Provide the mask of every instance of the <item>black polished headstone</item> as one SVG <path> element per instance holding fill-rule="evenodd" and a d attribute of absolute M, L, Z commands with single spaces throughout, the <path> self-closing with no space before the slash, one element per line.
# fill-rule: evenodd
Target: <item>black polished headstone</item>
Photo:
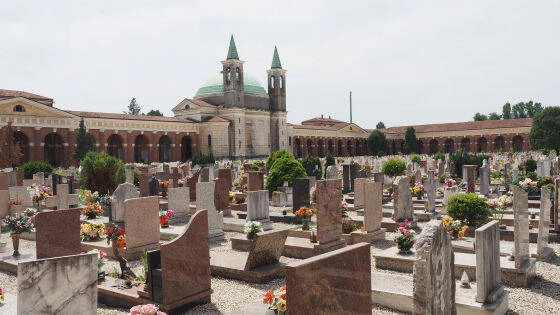
<path fill-rule="evenodd" d="M 310 180 L 307 178 L 303 178 L 301 179 L 295 179 L 293 189 L 293 210 L 296 211 L 302 206 L 310 207 L 310 191 L 309 184 Z"/>

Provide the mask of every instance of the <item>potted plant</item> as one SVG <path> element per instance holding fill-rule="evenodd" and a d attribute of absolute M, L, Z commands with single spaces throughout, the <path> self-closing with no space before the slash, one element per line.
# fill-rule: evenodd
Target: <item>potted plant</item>
<path fill-rule="evenodd" d="M 34 228 L 34 225 L 32 221 L 32 218 L 24 214 L 17 213 L 12 215 L 9 215 L 2 219 L 2 223 L 11 234 L 14 250 L 13 256 L 19 256 L 19 244 L 20 234 L 26 232 L 32 232 Z"/>
<path fill-rule="evenodd" d="M 254 221 L 250 221 L 244 224 L 244 232 L 246 235 L 247 239 L 252 240 L 256 234 L 262 231 L 262 226 L 260 222 Z"/>
<path fill-rule="evenodd" d="M 170 209 L 166 210 L 160 210 L 159 213 L 159 218 L 160 224 L 162 228 L 166 228 L 169 227 L 169 218 L 173 217 L 174 215 L 174 211 Z"/>
<path fill-rule="evenodd" d="M 467 225 L 463 225 L 461 221 L 459 220 L 453 220 L 452 216 L 445 215 L 442 219 L 442 224 L 446 231 L 455 239 L 464 237 L 468 227 Z"/>
<path fill-rule="evenodd" d="M 309 230 L 309 225 L 311 217 L 313 214 L 313 210 L 305 206 L 301 206 L 294 214 L 297 216 L 302 218 L 302 230 Z"/>
<path fill-rule="evenodd" d="M 393 239 L 396 244 L 398 249 L 399 249 L 399 253 L 404 254 L 409 254 L 411 249 L 415 242 L 415 232 L 412 228 L 412 224 L 407 220 L 405 218 L 405 221 L 400 223 L 398 228 L 393 234 Z"/>
<path fill-rule="evenodd" d="M 101 222 L 96 222 L 92 223 L 86 222 L 87 223 L 82 223 L 80 226 L 80 235 L 81 241 L 89 241 L 101 239 L 99 238 L 106 233 L 105 229 L 105 225 Z"/>
<path fill-rule="evenodd" d="M 269 304 L 268 309 L 274 313 L 280 315 L 284 315 L 287 310 L 286 293 L 286 287 L 285 285 L 280 288 L 280 291 L 278 297 L 275 297 L 273 289 L 266 291 L 263 295 L 263 304 Z"/>
<path fill-rule="evenodd" d="M 88 202 L 87 206 L 85 206 L 82 210 L 82 214 L 86 216 L 88 220 L 89 219 L 94 219 L 98 216 L 100 216 L 104 214 L 104 209 L 100 206 L 99 202 Z"/>

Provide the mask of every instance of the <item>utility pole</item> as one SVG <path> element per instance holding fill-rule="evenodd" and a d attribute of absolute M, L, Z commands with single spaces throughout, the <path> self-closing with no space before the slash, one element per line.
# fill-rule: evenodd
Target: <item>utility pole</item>
<path fill-rule="evenodd" d="M 352 123 L 352 92 L 351 90 L 349 94 L 350 106 L 350 123 Z"/>

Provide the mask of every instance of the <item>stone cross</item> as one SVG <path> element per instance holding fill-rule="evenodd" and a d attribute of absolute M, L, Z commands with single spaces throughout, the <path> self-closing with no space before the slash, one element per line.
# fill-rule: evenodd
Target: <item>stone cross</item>
<path fill-rule="evenodd" d="M 428 172 L 428 178 L 425 183 L 426 187 L 426 191 L 429 205 L 428 206 L 428 211 L 433 213 L 434 211 L 435 213 L 436 192 L 437 186 L 437 182 L 435 179 L 435 171 L 431 168 Z"/>
<path fill-rule="evenodd" d="M 174 167 L 173 166 L 171 175 L 169 177 L 172 182 L 172 188 L 177 188 L 178 186 L 178 182 L 181 177 L 180 176 L 179 171 L 177 167 Z"/>
<path fill-rule="evenodd" d="M 69 209 L 71 205 L 77 205 L 79 202 L 79 198 L 77 194 L 68 194 L 68 184 L 57 184 L 57 195 L 47 197 L 45 201 L 46 206 L 50 208 L 55 206 L 59 210 L 65 209 Z"/>
<path fill-rule="evenodd" d="M 519 269 L 524 265 L 525 261 L 529 259 L 530 255 L 529 248 L 529 229 L 528 206 L 528 194 L 524 190 L 517 186 L 513 186 L 513 200 L 514 222 L 514 248 L 515 268 Z"/>
<path fill-rule="evenodd" d="M 418 237 L 416 244 L 416 255 L 413 266 L 413 314 L 456 314 L 455 298 L 454 255 L 450 237 L 441 224 L 437 221 L 432 221 L 427 224 Z"/>

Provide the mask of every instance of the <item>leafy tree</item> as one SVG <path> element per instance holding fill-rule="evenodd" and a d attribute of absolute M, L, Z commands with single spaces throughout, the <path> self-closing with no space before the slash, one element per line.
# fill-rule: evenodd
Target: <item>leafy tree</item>
<path fill-rule="evenodd" d="M 128 114 L 136 115 L 140 115 L 141 109 L 137 102 L 135 98 L 133 98 L 130 102 L 129 106 L 128 107 Z"/>
<path fill-rule="evenodd" d="M 335 159 L 333 155 L 329 152 L 326 156 L 325 159 L 325 170 L 328 166 L 335 165 Z"/>
<path fill-rule="evenodd" d="M 386 128 L 385 124 L 381 121 L 379 121 L 376 126 L 376 129 L 384 129 Z"/>
<path fill-rule="evenodd" d="M 163 112 L 162 114 L 159 110 L 155 110 L 153 109 L 149 111 L 146 115 L 149 116 L 163 116 Z"/>
<path fill-rule="evenodd" d="M 489 114 L 488 117 L 489 120 L 501 120 L 501 116 L 497 113 L 495 112 L 493 112 Z"/>
<path fill-rule="evenodd" d="M 20 165 L 23 155 L 19 143 L 15 141 L 14 134 L 15 129 L 12 126 L 12 122 L 8 121 L 7 125 L 6 125 L 0 129 L 0 166 L 5 167 L 11 167 Z"/>
<path fill-rule="evenodd" d="M 274 191 L 279 187 L 283 185 L 284 181 L 288 182 L 289 186 L 293 186 L 294 180 L 296 178 L 304 178 L 307 176 L 306 172 L 301 163 L 296 160 L 292 155 L 291 157 L 285 156 L 281 156 L 275 160 L 271 168 L 267 177 L 266 183 L 266 187 L 270 195 Z"/>
<path fill-rule="evenodd" d="M 511 105 L 508 101 L 507 104 L 506 102 L 502 107 L 502 117 L 505 121 L 505 119 L 510 119 L 512 118 Z"/>
<path fill-rule="evenodd" d="M 266 163 L 267 168 L 270 170 L 275 161 L 279 158 L 295 158 L 291 153 L 286 150 L 280 150 L 272 152 L 271 153 L 268 157 Z"/>
<path fill-rule="evenodd" d="M 406 174 L 405 173 L 406 168 L 406 164 L 405 162 L 401 160 L 396 158 L 393 158 L 389 160 L 382 166 L 382 172 L 386 175 L 390 177 L 394 177 L 398 176 Z"/>
<path fill-rule="evenodd" d="M 522 102 L 515 104 L 512 109 L 514 119 L 515 118 L 525 118 L 527 117 L 526 108 L 525 104 Z"/>
<path fill-rule="evenodd" d="M 314 176 L 317 178 L 315 179 L 320 179 L 322 175 L 322 170 L 321 166 L 320 159 L 311 155 L 309 155 L 303 159 L 302 158 L 301 163 L 305 170 L 308 176 Z"/>
<path fill-rule="evenodd" d="M 88 151 L 94 151 L 94 142 L 93 135 L 86 131 L 83 117 L 80 122 L 78 131 L 76 135 L 76 147 L 72 154 L 72 159 L 77 160 L 75 161 L 80 161 L 84 158 Z"/>
<path fill-rule="evenodd" d="M 368 137 L 367 141 L 367 145 L 373 155 L 381 156 L 385 154 L 388 150 L 388 146 L 385 134 L 378 130 L 375 130 L 371 132 L 371 133 Z"/>
<path fill-rule="evenodd" d="M 474 121 L 484 121 L 488 119 L 488 117 L 484 114 L 482 114 L 478 112 L 474 115 L 474 118 L 473 116 Z"/>
<path fill-rule="evenodd" d="M 192 159 L 192 164 L 193 166 L 198 164 L 199 166 L 204 167 L 208 164 L 212 164 L 215 163 L 215 159 L 212 153 L 205 154 L 201 152 L 199 152 L 199 153 L 193 156 Z"/>
<path fill-rule="evenodd" d="M 482 166 L 483 160 L 488 158 L 487 154 L 480 153 L 478 154 L 474 153 L 470 153 L 461 149 L 459 149 L 453 153 L 449 153 L 449 158 L 452 162 L 455 168 L 456 173 L 458 176 L 462 176 L 462 171 L 463 165 L 475 165 Z"/>
<path fill-rule="evenodd" d="M 531 130 L 529 134 L 529 140 L 533 149 L 554 149 L 558 151 L 560 148 L 560 107 L 555 106 L 553 107 L 547 107 L 534 116 Z"/>
<path fill-rule="evenodd" d="M 405 134 L 405 140 L 403 145 L 404 153 L 410 154 L 411 153 L 416 153 L 417 151 L 418 145 L 418 141 L 415 133 L 415 129 L 412 127 L 408 127 Z"/>
<path fill-rule="evenodd" d="M 125 178 L 125 164 L 119 159 L 109 155 L 104 151 L 98 153 L 93 151 L 89 151 L 81 162 L 82 171 L 80 173 L 80 183 L 83 188 L 93 191 L 97 191 L 101 193 L 112 193 L 121 182 L 124 182 Z"/>

